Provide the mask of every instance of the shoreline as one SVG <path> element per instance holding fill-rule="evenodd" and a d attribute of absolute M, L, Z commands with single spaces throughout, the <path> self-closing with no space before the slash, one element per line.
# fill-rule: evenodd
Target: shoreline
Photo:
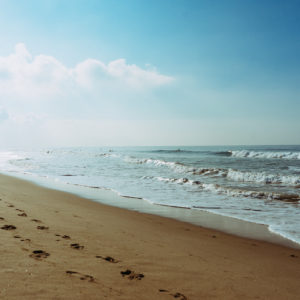
<path fill-rule="evenodd" d="M 123 209 L 102 204 L 68 193 L 39 186 L 33 183 L 0 174 L 0 224 L 1 252 L 0 265 L 1 278 L 0 287 L 0 298 L 9 299 L 149 299 L 235 299 L 239 298 L 252 299 L 296 299 L 300 292 L 299 280 L 300 276 L 300 250 L 290 248 L 262 241 L 243 238 L 168 218 Z"/>
<path fill-rule="evenodd" d="M 137 211 L 143 213 L 169 218 L 206 228 L 211 229 L 241 237 L 264 241 L 273 243 L 296 249 L 300 249 L 300 244 L 269 229 L 269 225 L 257 223 L 229 216 L 203 210 L 198 210 L 182 207 L 151 203 L 142 198 L 138 197 L 123 195 L 116 191 L 109 189 L 97 187 L 97 188 L 65 183 L 52 180 L 48 178 L 40 177 L 28 174 L 16 174 L 12 175 L 8 172 L 2 172 L 3 175 L 23 180 L 48 189 L 58 190 L 64 192 L 70 193 L 88 200 L 103 204 L 128 210 Z"/>

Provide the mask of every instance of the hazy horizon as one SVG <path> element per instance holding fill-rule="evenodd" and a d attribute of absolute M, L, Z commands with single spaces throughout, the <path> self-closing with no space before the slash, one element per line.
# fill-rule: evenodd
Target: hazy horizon
<path fill-rule="evenodd" d="M 224 2 L 198 1 L 93 1 L 28 1 L 0 1 L 0 148 L 22 147 L 115 146 L 155 146 L 282 145 L 300 145 L 300 83 L 299 2 L 277 3 L 273 1 L 228 1 Z"/>

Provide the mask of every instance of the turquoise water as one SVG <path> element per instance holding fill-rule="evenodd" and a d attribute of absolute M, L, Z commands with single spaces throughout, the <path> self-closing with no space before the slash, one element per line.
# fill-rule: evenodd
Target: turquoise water
<path fill-rule="evenodd" d="M 253 222 L 267 224 L 270 230 L 294 241 L 300 243 L 300 146 L 231 146 L 223 147 L 155 147 L 107 148 L 69 148 L 43 149 L 31 151 L 13 150 L 0 152 L 0 166 L 2 170 L 14 174 L 29 174 L 39 177 L 45 177 L 53 181 L 83 186 L 88 189 L 97 187 L 111 189 L 122 195 L 141 198 L 151 203 L 188 208 L 195 210 L 204 210 Z"/>

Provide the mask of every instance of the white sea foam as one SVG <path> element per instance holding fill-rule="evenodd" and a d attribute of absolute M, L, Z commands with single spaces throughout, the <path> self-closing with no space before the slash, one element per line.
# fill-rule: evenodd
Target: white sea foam
<path fill-rule="evenodd" d="M 264 152 L 254 151 L 242 150 L 239 150 L 235 151 L 229 151 L 233 157 L 250 158 L 255 158 L 274 159 L 299 159 L 300 161 L 300 152 L 278 152 L 268 151 Z"/>
<path fill-rule="evenodd" d="M 170 178 L 156 177 L 157 180 L 165 182 L 169 182 L 179 184 L 195 184 L 196 181 L 190 180 L 187 178 Z"/>
<path fill-rule="evenodd" d="M 26 159 L 26 157 L 20 155 L 13 152 L 7 151 L 2 151 L 4 152 L 0 152 L 0 166 L 4 171 L 13 169 L 13 166 L 9 163 L 12 161 L 14 161 L 22 159 Z"/>
<path fill-rule="evenodd" d="M 300 185 L 300 176 L 292 175 L 268 174 L 265 172 L 252 172 L 240 171 L 232 169 L 212 168 L 195 168 L 176 162 L 170 162 L 161 160 L 145 159 L 139 159 L 132 157 L 127 157 L 125 160 L 128 162 L 140 164 L 152 164 L 156 166 L 161 166 L 168 167 L 180 173 L 185 173 L 194 175 L 205 176 L 218 176 L 225 177 L 233 181 L 248 182 L 252 182 L 266 184 L 275 184 L 296 185 Z"/>
<path fill-rule="evenodd" d="M 217 175 L 222 176 L 226 176 L 226 169 L 214 168 L 195 168 L 191 166 L 186 165 L 182 163 L 177 162 L 173 162 L 156 159 L 140 159 L 133 157 L 128 157 L 128 156 L 124 158 L 124 161 L 131 163 L 140 164 L 151 164 L 159 167 L 163 166 L 164 167 L 168 167 L 177 172 L 182 173 L 189 173 L 195 175 L 212 176 Z"/>
<path fill-rule="evenodd" d="M 195 180 L 191 180 L 187 178 L 174 178 L 154 177 L 156 180 L 168 183 L 178 184 L 182 185 L 184 184 L 195 185 L 202 190 L 210 192 L 217 194 L 225 195 L 233 197 L 241 197 L 261 199 L 270 200 L 275 200 L 287 202 L 292 202 L 292 203 L 300 201 L 300 195 L 296 194 L 282 194 L 273 192 L 257 191 L 242 189 L 222 186 L 217 184 L 209 183 L 203 183 L 199 181 Z M 148 176 L 147 179 L 151 179 Z"/>
<path fill-rule="evenodd" d="M 160 167 L 160 166 L 172 168 L 172 169 L 177 171 L 180 172 L 188 172 L 188 171 L 192 172 L 194 169 L 183 164 L 178 162 L 174 162 L 166 161 L 158 159 L 150 159 L 152 158 L 146 159 L 141 159 L 134 157 L 126 156 L 124 159 L 125 162 L 133 163 L 138 164 L 151 164 Z"/>
<path fill-rule="evenodd" d="M 233 197 L 240 197 L 261 199 L 268 200 L 276 200 L 291 203 L 299 202 L 300 200 L 300 195 L 296 194 L 283 194 L 272 192 L 256 191 L 239 189 L 237 188 L 224 187 L 219 185 L 213 184 L 202 184 L 202 188 L 205 190 L 210 191 L 215 193 L 227 195 Z"/>
<path fill-rule="evenodd" d="M 231 169 L 229 169 L 227 174 L 226 177 L 230 179 L 235 181 L 248 182 L 252 182 L 268 184 L 278 184 L 295 185 L 299 185 L 300 183 L 300 176 L 286 175 L 272 174 L 268 174 L 264 172 L 244 172 Z"/>
<path fill-rule="evenodd" d="M 5 151 L 4 152 L 0 152 L 0 162 L 6 162 L 13 159 L 20 159 L 25 158 L 13 152 Z"/>

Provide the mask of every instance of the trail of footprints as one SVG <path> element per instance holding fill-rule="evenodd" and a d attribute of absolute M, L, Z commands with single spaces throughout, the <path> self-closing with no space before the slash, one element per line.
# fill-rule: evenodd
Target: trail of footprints
<path fill-rule="evenodd" d="M 83 281 L 96 282 L 96 280 L 93 276 L 86 274 L 81 273 L 73 270 L 67 270 L 65 274 L 71 277 L 76 277 Z M 121 276 L 130 280 L 141 280 L 146 276 L 141 273 L 137 273 L 129 269 L 120 272 Z M 29 256 L 30 257 L 38 261 L 42 261 L 50 256 L 50 254 L 44 250 L 38 249 L 37 250 L 33 250 Z M 163 289 L 159 289 L 159 292 L 163 293 L 167 293 L 171 296 L 180 300 L 187 300 L 186 296 L 178 292 L 173 294 L 167 290 Z M 104 256 L 96 255 L 95 258 L 101 259 L 107 262 L 115 264 L 121 261 L 109 256 Z M 6 224 L 0 227 L 3 230 L 9 231 L 13 231 L 17 229 L 16 225 Z M 70 248 L 77 250 L 83 250 L 84 246 L 77 243 L 71 243 Z M 12 237 L 23 242 L 31 242 L 31 239 L 21 237 L 21 236 L 17 234 Z M 27 213 L 24 210 L 16 208 L 15 210 L 19 212 L 17 215 L 21 217 L 28 217 Z M 68 235 L 62 235 L 57 233 L 53 236 L 67 240 L 71 240 L 71 237 Z M 37 225 L 36 230 L 44 230 L 48 231 L 50 227 L 42 225 Z M 31 219 L 31 222 L 38 223 L 44 223 L 40 220 L 36 219 Z M 16 207 L 14 205 L 6 202 L 8 204 L 7 207 L 12 208 Z M 0 221 L 6 221 L 5 217 L 0 217 Z M 291 255 L 291 257 L 297 257 L 295 256 Z M 58 238 L 56 241 L 60 241 Z"/>

